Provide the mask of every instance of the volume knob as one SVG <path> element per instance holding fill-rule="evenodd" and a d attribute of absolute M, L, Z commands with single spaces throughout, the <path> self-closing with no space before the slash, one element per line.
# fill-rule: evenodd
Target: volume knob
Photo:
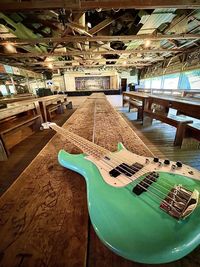
<path fill-rule="evenodd" d="M 155 158 L 152 160 L 156 163 L 160 162 L 159 161 L 159 158 Z"/>
<path fill-rule="evenodd" d="M 177 161 L 176 164 L 178 168 L 179 166 L 179 168 L 183 166 L 181 165 L 183 165 L 181 161 Z"/>
<path fill-rule="evenodd" d="M 165 158 L 164 163 L 165 165 L 169 165 L 170 164 L 170 160 L 166 159 Z"/>

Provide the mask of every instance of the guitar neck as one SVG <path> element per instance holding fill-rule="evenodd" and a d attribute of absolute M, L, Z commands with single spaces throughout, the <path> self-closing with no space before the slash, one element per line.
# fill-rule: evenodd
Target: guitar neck
<path fill-rule="evenodd" d="M 50 127 L 62 136 L 68 140 L 73 144 L 82 150 L 85 154 L 94 156 L 95 157 L 100 158 L 104 156 L 109 153 L 109 151 L 97 145 L 86 139 L 63 128 L 53 123 L 50 126 Z"/>

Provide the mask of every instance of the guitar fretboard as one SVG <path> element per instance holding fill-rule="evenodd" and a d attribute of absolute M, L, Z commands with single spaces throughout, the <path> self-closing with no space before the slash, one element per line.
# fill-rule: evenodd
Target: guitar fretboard
<path fill-rule="evenodd" d="M 68 140 L 73 144 L 79 148 L 85 153 L 88 155 L 91 155 L 97 158 L 101 158 L 108 154 L 110 152 L 104 148 L 101 147 L 80 136 L 73 133 L 55 124 L 51 124 L 50 127 Z"/>

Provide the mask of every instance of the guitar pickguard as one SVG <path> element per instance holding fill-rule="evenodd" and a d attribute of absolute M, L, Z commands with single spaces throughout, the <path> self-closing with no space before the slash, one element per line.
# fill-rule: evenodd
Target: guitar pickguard
<path fill-rule="evenodd" d="M 165 172 L 173 174 L 181 175 L 186 176 L 193 179 L 200 180 L 200 172 L 192 167 L 183 164 L 181 168 L 174 169 L 173 167 L 177 163 L 172 161 L 168 165 L 164 164 L 164 159 L 162 159 L 157 163 L 153 162 L 153 158 L 140 156 L 133 153 L 124 148 L 117 152 L 111 153 L 114 159 L 120 159 L 122 164 L 124 163 L 130 166 L 136 163 L 141 165 L 144 167 L 132 175 L 127 175 L 121 174 L 116 177 L 111 176 L 109 173 L 120 164 L 114 160 L 112 165 L 108 159 L 103 160 L 99 160 L 92 156 L 87 156 L 86 159 L 94 163 L 100 172 L 105 182 L 110 185 L 116 187 L 122 187 L 126 186 L 136 180 L 143 175 L 147 174 L 154 171 L 157 172 Z"/>

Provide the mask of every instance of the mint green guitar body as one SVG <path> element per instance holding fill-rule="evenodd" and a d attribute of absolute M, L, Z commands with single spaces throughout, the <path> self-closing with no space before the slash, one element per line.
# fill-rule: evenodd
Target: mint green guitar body
<path fill-rule="evenodd" d="M 92 162 L 88 160 L 85 154 L 73 155 L 61 150 L 58 156 L 59 163 L 63 166 L 72 170 L 84 176 L 87 184 L 87 196 L 89 212 L 92 224 L 98 236 L 107 247 L 117 254 L 125 258 L 136 262 L 153 264 L 158 263 L 165 263 L 177 260 L 189 253 L 200 244 L 200 209 L 199 204 L 192 214 L 183 220 L 178 220 L 168 214 L 161 209 L 158 203 L 147 191 L 138 196 L 132 192 L 133 184 L 131 183 L 123 187 L 116 188 L 106 183 L 96 165 Z M 160 174 L 157 184 L 162 184 L 163 181 L 169 181 L 174 184 L 181 184 L 191 190 L 196 189 L 200 192 L 200 180 L 192 179 L 186 176 L 162 172 Z M 119 150 L 123 149 L 119 144 Z"/>

